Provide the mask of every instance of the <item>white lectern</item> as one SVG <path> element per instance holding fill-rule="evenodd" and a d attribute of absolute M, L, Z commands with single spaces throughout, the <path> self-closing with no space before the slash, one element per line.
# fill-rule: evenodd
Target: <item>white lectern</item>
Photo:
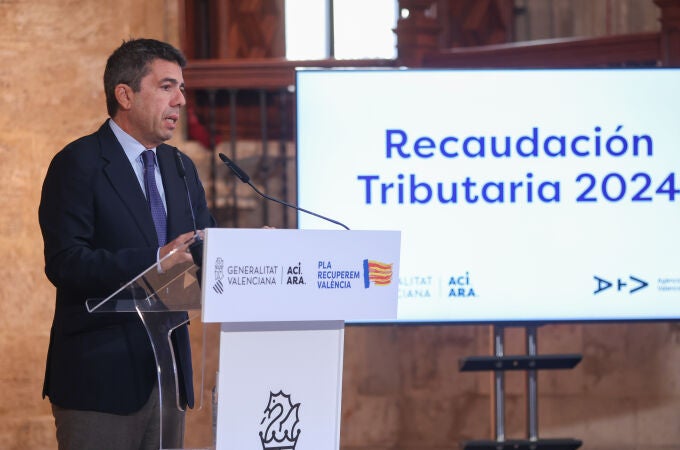
<path fill-rule="evenodd" d="M 220 361 L 218 382 L 217 449 L 310 450 L 339 449 L 344 331 L 344 320 L 391 320 L 396 319 L 400 233 L 392 231 L 357 231 L 210 229 L 206 231 L 203 265 L 203 322 L 222 322 L 220 342 Z"/>
<path fill-rule="evenodd" d="M 217 426 L 215 445 L 217 450 L 337 450 L 339 446 L 344 334 L 344 321 L 392 320 L 396 319 L 400 237 L 398 231 L 345 231 L 246 229 L 206 229 L 201 269 L 193 264 L 176 266 L 162 273 L 155 264 L 105 300 L 89 299 L 86 306 L 90 312 L 137 311 L 147 330 L 157 362 L 161 411 L 161 444 L 164 449 L 179 447 L 176 431 L 163 426 L 163 421 L 182 413 L 177 397 L 177 364 L 169 336 L 172 331 L 202 311 L 202 322 L 221 322 Z"/>

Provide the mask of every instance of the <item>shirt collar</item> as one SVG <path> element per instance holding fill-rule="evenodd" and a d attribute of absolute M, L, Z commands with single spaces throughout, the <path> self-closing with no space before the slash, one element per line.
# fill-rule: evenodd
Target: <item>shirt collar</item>
<path fill-rule="evenodd" d="M 138 159 L 143 151 L 148 150 L 134 138 L 122 129 L 113 119 L 109 119 L 109 125 L 122 147 L 126 155 L 131 162 Z M 156 152 L 156 148 L 153 148 L 152 151 Z"/>

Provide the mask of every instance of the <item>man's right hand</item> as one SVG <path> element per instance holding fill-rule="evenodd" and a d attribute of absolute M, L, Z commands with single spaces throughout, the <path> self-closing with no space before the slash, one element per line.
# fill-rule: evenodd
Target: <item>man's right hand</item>
<path fill-rule="evenodd" d="M 193 263 L 192 255 L 189 251 L 189 244 L 191 244 L 194 232 L 188 232 L 180 235 L 172 241 L 161 247 L 159 252 L 160 270 L 165 271 L 178 264 L 187 262 L 189 263 Z M 173 254 L 166 258 L 173 250 Z"/>

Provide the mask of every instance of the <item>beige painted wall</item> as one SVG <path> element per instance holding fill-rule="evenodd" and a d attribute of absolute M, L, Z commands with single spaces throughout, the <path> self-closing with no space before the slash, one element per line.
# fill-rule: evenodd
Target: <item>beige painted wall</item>
<path fill-rule="evenodd" d="M 43 275 L 42 242 L 36 218 L 42 180 L 51 157 L 69 141 L 96 129 L 106 117 L 101 79 L 106 57 L 124 38 L 146 36 L 177 42 L 177 0 L 158 0 L 105 2 L 101 0 L 0 0 L 0 250 L 6 262 L 0 270 L 0 299 L 4 313 L 0 318 L 0 388 L 4 396 L 0 406 L 0 449 L 56 449 L 53 423 L 48 404 L 40 396 L 54 291 Z M 488 326 L 435 327 L 349 327 L 346 332 L 342 440 L 344 450 L 440 450 L 457 448 L 460 440 L 490 438 L 490 375 L 458 372 L 459 358 L 490 353 Z M 540 434 L 544 437 L 572 437 L 582 439 L 586 450 L 680 450 L 680 324 L 658 324 L 554 325 L 539 329 L 539 352 L 582 353 L 585 360 L 573 371 L 544 372 L 539 375 Z M 507 437 L 524 437 L 524 377 L 518 372 L 507 376 Z M 190 429 L 187 445 L 203 444 L 209 431 L 209 407 L 199 414 L 205 425 Z M 509 329 L 507 353 L 524 353 L 522 329 Z M 209 350 L 208 390 L 214 381 L 215 348 Z"/>

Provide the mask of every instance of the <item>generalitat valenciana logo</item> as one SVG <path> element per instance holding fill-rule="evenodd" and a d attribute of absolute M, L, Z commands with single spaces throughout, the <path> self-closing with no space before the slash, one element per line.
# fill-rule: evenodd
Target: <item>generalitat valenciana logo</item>
<path fill-rule="evenodd" d="M 291 401 L 291 396 L 280 391 L 277 393 L 270 392 L 268 403 L 264 411 L 264 415 L 261 421 L 259 435 L 263 450 L 295 450 L 301 431 L 299 427 L 299 414 L 300 403 L 294 404 Z"/>

